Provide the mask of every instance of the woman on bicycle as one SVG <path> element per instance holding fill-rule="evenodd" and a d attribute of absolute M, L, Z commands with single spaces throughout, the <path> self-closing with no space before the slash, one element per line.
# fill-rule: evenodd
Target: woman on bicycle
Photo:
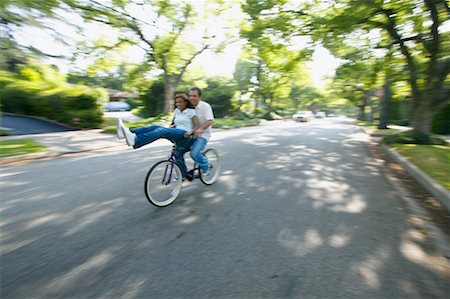
<path fill-rule="evenodd" d="M 174 111 L 174 117 L 169 128 L 164 127 L 157 125 L 133 129 L 131 130 L 124 126 L 122 120 L 118 118 L 117 133 L 119 139 L 124 138 L 128 145 L 136 149 L 161 138 L 167 139 L 176 144 L 177 148 L 190 148 L 192 141 L 191 137 L 198 128 L 199 124 L 195 109 L 193 109 L 188 97 L 185 93 L 178 93 L 175 97 L 175 102 L 176 108 Z"/>

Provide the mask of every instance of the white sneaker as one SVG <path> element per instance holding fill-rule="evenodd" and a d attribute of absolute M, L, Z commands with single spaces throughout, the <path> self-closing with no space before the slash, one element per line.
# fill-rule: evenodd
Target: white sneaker
<path fill-rule="evenodd" d="M 202 175 L 207 177 L 207 175 L 208 177 L 210 173 L 209 169 L 210 169 L 208 165 L 208 170 L 204 171 L 202 169 Z"/>
<path fill-rule="evenodd" d="M 125 135 L 124 135 L 121 127 L 124 126 L 122 121 L 119 117 L 117 120 L 117 135 L 118 139 L 124 139 L 125 137 Z"/>
<path fill-rule="evenodd" d="M 121 123 L 119 125 L 128 145 L 132 147 L 135 145 L 135 141 L 136 135 L 137 134 L 133 133 Z"/>

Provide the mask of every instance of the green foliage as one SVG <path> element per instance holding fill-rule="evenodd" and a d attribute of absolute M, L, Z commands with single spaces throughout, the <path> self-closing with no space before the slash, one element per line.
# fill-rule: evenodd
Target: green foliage
<path fill-rule="evenodd" d="M 98 127 L 102 120 L 102 116 L 101 103 L 106 100 L 107 95 L 105 91 L 101 89 L 96 89 L 81 85 L 68 85 L 63 81 L 61 81 L 61 76 L 52 74 L 48 75 L 48 68 L 37 68 L 31 65 L 24 66 L 19 76 L 3 71 L 0 72 L 0 97 L 2 100 L 2 111 L 14 113 L 38 116 L 57 121 L 74 127 L 83 128 L 87 128 Z M 56 71 L 51 67 L 52 72 Z"/>
<path fill-rule="evenodd" d="M 401 144 L 390 145 L 404 157 L 417 166 L 423 171 L 439 183 L 450 191 L 450 169 L 449 165 L 450 157 L 450 146 L 440 145 L 423 145 Z"/>
<path fill-rule="evenodd" d="M 432 123 L 432 132 L 438 134 L 450 134 L 450 105 L 447 105 L 443 110 L 436 115 L 435 116 Z"/>
<path fill-rule="evenodd" d="M 213 127 L 214 128 L 228 129 L 235 128 L 250 126 L 255 126 L 259 124 L 260 123 L 260 119 L 256 118 L 232 119 L 234 118 L 218 118 L 214 120 Z"/>
<path fill-rule="evenodd" d="M 164 100 L 165 102 L 164 93 L 164 82 L 161 80 L 156 80 L 152 85 L 142 97 L 144 108 L 140 113 L 140 117 L 149 117 L 158 115 L 163 113 L 164 107 Z"/>
<path fill-rule="evenodd" d="M 253 112 L 257 114 L 261 113 L 265 117 L 270 119 L 275 111 L 284 114 L 286 110 L 294 110 L 299 106 L 308 106 L 317 101 L 316 105 L 325 100 L 319 96 L 312 98 L 297 92 L 301 89 L 315 89 L 312 85 L 312 81 L 305 63 L 311 57 L 312 51 L 308 49 L 296 49 L 285 33 L 290 31 L 293 27 L 290 22 L 285 19 L 282 10 L 285 1 L 249 1 L 241 4 L 242 9 L 248 16 L 241 28 L 241 36 L 248 41 L 243 57 L 237 64 L 234 77 L 242 94 L 250 90 L 253 102 Z M 246 109 L 247 104 L 240 102 L 240 109 Z M 301 35 L 302 29 L 295 26 L 296 33 Z M 241 81 L 248 79 L 247 83 Z"/>
<path fill-rule="evenodd" d="M 255 64 L 249 61 L 245 60 L 241 58 L 236 62 L 235 69 L 233 75 L 234 80 L 236 81 L 240 92 L 243 93 L 247 92 L 250 86 L 250 81 L 252 77 L 256 76 L 256 69 Z"/>
<path fill-rule="evenodd" d="M 394 101 L 390 101 L 388 107 L 388 123 L 396 125 L 407 126 L 411 125 L 411 116 L 412 104 L 411 100 L 398 100 Z M 432 126 L 432 132 L 436 134 L 450 134 L 450 105 L 447 105 L 443 110 L 438 113 L 433 117 Z"/>
<path fill-rule="evenodd" d="M 0 140 L 0 157 L 6 157 L 20 155 L 36 153 L 42 152 L 46 152 L 48 150 L 40 144 L 29 138 L 21 138 L 23 139 Z"/>
<path fill-rule="evenodd" d="M 125 101 L 130 105 L 131 110 L 132 109 L 134 109 L 140 106 L 142 106 L 142 102 L 140 100 L 132 99 L 134 98 L 130 98 Z"/>
<path fill-rule="evenodd" d="M 389 75 L 394 86 L 393 99 L 409 97 L 413 100 L 412 111 L 413 126 L 428 134 L 428 118 L 450 102 L 448 85 L 445 81 L 450 71 L 448 57 L 450 36 L 444 27 L 450 15 L 447 1 L 417 1 L 413 0 L 393 1 L 357 1 L 353 0 L 331 1 L 291 1 L 275 0 L 259 1 L 247 0 L 242 5 L 242 9 L 249 17 L 241 32 L 244 37 L 257 46 L 278 42 L 286 44 L 293 38 L 303 35 L 309 35 L 314 42 L 322 44 L 337 57 L 344 59 L 345 63 L 337 72 L 334 88 L 336 96 L 346 98 L 363 108 L 364 94 L 352 88 L 357 84 L 364 84 L 364 91 L 378 91 Z M 398 81 L 408 82 L 408 88 L 395 86 Z"/>
<path fill-rule="evenodd" d="M 411 113 L 411 106 L 412 104 L 410 100 L 399 100 L 395 101 L 390 101 L 388 107 L 388 116 L 387 114 L 388 123 L 397 125 L 401 125 L 406 126 L 410 125 Z"/>
<path fill-rule="evenodd" d="M 230 80 L 225 78 L 216 77 L 214 78 L 207 79 L 207 87 L 203 89 L 203 99 L 211 105 L 214 111 L 214 116 L 220 118 L 232 114 L 233 110 L 233 106 L 231 100 L 234 94 L 235 89 Z"/>
<path fill-rule="evenodd" d="M 433 136 L 412 130 L 401 132 L 397 134 L 387 135 L 383 137 L 383 141 L 388 144 L 420 144 L 441 145 L 445 145 L 448 143 L 444 139 L 439 137 Z"/>
<path fill-rule="evenodd" d="M 145 118 L 139 121 L 127 123 L 124 125 L 131 129 L 149 126 L 152 125 L 158 125 L 165 126 L 167 127 L 170 123 L 172 119 L 172 115 L 157 115 L 159 116 Z M 116 133 L 116 121 L 118 121 L 114 118 L 106 118 L 104 124 L 103 122 L 102 128 L 104 132 L 112 133 Z"/>

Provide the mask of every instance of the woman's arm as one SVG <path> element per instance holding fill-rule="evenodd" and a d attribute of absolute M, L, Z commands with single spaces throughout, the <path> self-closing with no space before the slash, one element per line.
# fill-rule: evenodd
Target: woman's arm
<path fill-rule="evenodd" d="M 192 120 L 194 127 L 193 131 L 185 133 L 184 136 L 185 138 L 189 138 L 188 137 L 193 135 L 195 131 L 199 128 L 199 123 L 198 118 L 195 114 L 192 118 Z"/>
<path fill-rule="evenodd" d="M 171 124 L 168 126 L 171 128 L 175 127 L 175 117 L 173 117 Z"/>

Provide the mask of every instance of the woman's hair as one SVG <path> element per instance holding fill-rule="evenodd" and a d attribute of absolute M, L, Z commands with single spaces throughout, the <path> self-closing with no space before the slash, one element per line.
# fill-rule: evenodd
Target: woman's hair
<path fill-rule="evenodd" d="M 194 108 L 189 100 L 189 98 L 186 93 L 182 92 L 179 92 L 175 94 L 175 98 L 174 99 L 176 100 L 178 98 L 182 99 L 187 104 L 187 108 Z"/>

